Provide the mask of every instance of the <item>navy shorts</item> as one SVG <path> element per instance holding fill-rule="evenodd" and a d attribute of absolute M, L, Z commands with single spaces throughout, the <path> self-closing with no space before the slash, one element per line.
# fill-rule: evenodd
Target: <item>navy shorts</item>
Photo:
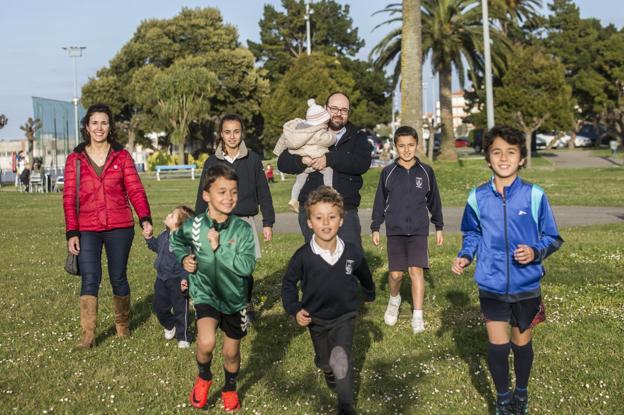
<path fill-rule="evenodd" d="M 387 249 L 388 255 L 389 271 L 406 271 L 408 267 L 417 267 L 425 269 L 429 269 L 428 254 L 428 236 L 408 236 L 396 235 L 394 236 L 387 236 Z"/>
<path fill-rule="evenodd" d="M 194 307 L 197 320 L 208 317 L 217 320 L 218 326 L 229 338 L 238 340 L 246 336 L 249 323 L 245 308 L 234 314 L 225 314 L 208 304 L 195 304 Z"/>
<path fill-rule="evenodd" d="M 500 321 L 507 322 L 513 327 L 518 327 L 521 332 L 534 327 L 545 320 L 545 309 L 542 301 L 541 297 L 523 300 L 513 303 L 508 303 L 489 298 L 480 297 L 480 301 L 482 318 L 486 323 L 490 321 Z"/>

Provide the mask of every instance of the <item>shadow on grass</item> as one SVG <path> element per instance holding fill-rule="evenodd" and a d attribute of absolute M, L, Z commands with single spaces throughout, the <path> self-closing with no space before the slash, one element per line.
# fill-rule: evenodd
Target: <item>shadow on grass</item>
<path fill-rule="evenodd" d="M 277 302 L 279 303 L 281 308 L 281 287 L 282 279 L 286 271 L 286 266 L 277 271 L 263 277 L 255 279 L 252 297 L 255 303 L 260 305 L 256 309 L 256 319 L 260 319 L 263 313 L 273 308 Z"/>
<path fill-rule="evenodd" d="M 450 331 L 459 357 L 467 364 L 471 382 L 474 387 L 487 403 L 489 414 L 495 414 L 494 402 L 495 398 L 490 385 L 487 364 L 487 333 L 484 326 L 480 322 L 480 307 L 471 305 L 467 293 L 455 290 L 447 292 L 446 297 L 450 303 L 449 307 L 441 312 L 441 326 L 437 333 L 438 338 Z"/>
<path fill-rule="evenodd" d="M 145 323 L 150 318 L 153 294 L 149 294 L 141 299 L 141 300 L 132 304 L 131 309 L 131 320 L 129 325 L 131 333 L 139 327 Z M 96 344 L 98 345 L 102 343 L 107 339 L 116 335 L 116 331 L 113 318 L 113 324 L 109 327 L 97 335 L 96 340 Z M 97 301 L 101 301 L 104 299 L 100 297 Z M 112 298 L 107 299 L 112 302 Z M 101 314 L 101 309 L 98 313 Z"/>
<path fill-rule="evenodd" d="M 373 342 L 379 342 L 383 340 L 383 334 L 378 325 L 371 321 L 364 318 L 369 312 L 369 306 L 362 306 L 357 318 L 357 322 L 355 328 L 352 353 L 354 369 L 354 397 L 356 402 L 362 385 L 361 371 L 365 364 L 367 355 Z"/>

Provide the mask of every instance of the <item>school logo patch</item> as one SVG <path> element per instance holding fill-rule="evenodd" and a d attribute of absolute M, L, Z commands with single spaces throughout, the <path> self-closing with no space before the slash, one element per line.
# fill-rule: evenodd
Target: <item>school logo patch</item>
<path fill-rule="evenodd" d="M 352 275 L 353 273 L 353 267 L 355 262 L 356 261 L 347 259 L 346 262 L 345 267 L 345 271 L 346 275 Z"/>
<path fill-rule="evenodd" d="M 416 177 L 416 187 L 420 189 L 422 188 L 423 181 L 421 177 Z"/>

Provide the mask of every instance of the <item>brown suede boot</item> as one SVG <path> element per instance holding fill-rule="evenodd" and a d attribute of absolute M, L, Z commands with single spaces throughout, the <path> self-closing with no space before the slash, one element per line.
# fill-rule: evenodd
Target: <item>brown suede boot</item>
<path fill-rule="evenodd" d="M 125 337 L 130 336 L 129 324 L 130 320 L 130 295 L 124 296 L 117 296 L 113 295 L 113 306 L 115 318 L 115 322 L 117 334 L 118 337 Z"/>
<path fill-rule="evenodd" d="M 95 335 L 97 316 L 98 300 L 96 296 L 88 295 L 80 296 L 80 321 L 82 332 L 80 341 L 76 344 L 76 348 L 81 349 L 87 349 L 95 346 Z"/>

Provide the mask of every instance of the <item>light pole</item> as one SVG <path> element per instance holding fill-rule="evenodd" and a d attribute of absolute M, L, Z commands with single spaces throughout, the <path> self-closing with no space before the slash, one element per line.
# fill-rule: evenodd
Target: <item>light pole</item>
<path fill-rule="evenodd" d="M 487 121 L 488 129 L 491 129 L 494 125 L 493 91 L 492 90 L 492 73 L 491 60 L 490 47 L 489 24 L 488 0 L 482 0 L 482 10 L 484 49 L 485 61 L 485 78 L 486 100 Z"/>
<path fill-rule="evenodd" d="M 79 143 L 79 133 L 78 110 L 78 105 L 79 97 L 78 99 L 77 72 L 77 58 L 82 57 L 82 51 L 87 48 L 83 46 L 70 46 L 66 47 L 61 48 L 68 52 L 69 57 L 73 59 L 74 63 L 74 95 L 72 101 L 74 106 L 75 128 L 75 137 L 76 145 L 80 144 Z"/>
<path fill-rule="evenodd" d="M 309 0 L 307 1 L 306 2 L 306 9 L 305 13 L 304 18 L 306 22 L 306 34 L 307 38 L 306 42 L 307 50 L 307 55 L 311 55 L 311 35 L 310 20 L 311 16 L 314 12 L 314 11 L 310 6 L 310 0 Z"/>

